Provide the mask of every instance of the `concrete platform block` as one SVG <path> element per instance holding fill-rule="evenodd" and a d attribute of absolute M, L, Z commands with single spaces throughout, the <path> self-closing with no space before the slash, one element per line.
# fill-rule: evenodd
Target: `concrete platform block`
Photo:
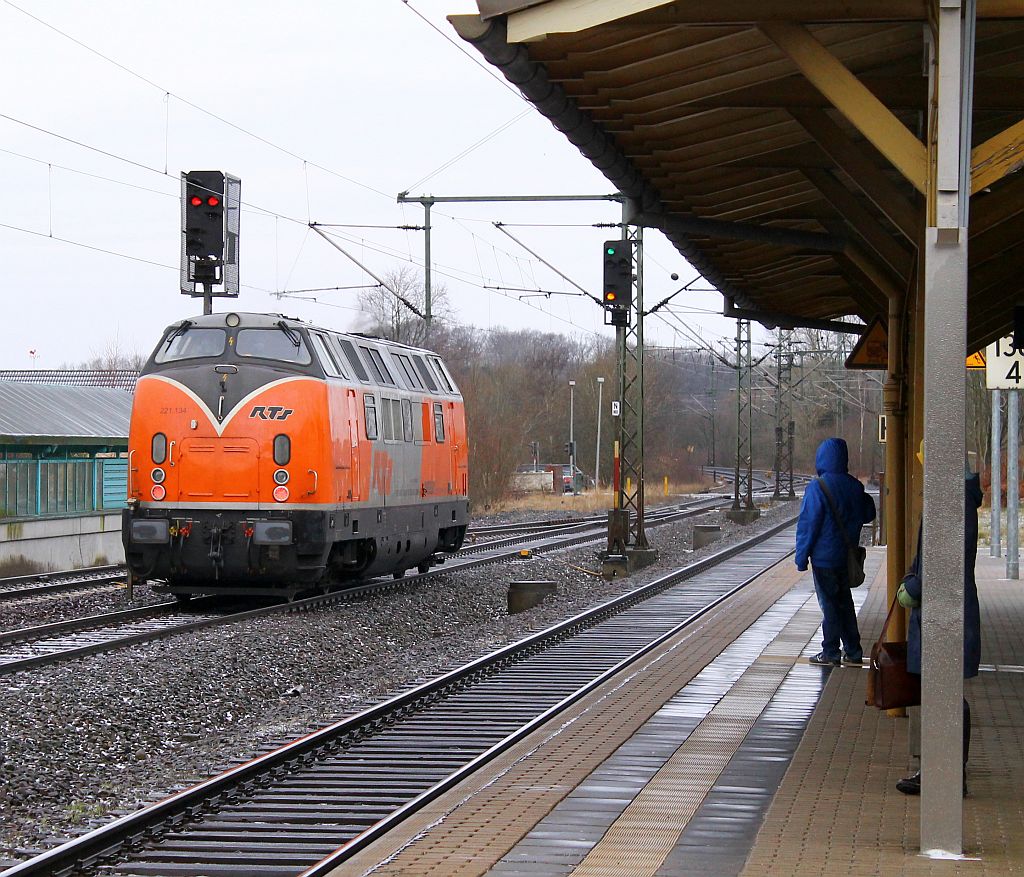
<path fill-rule="evenodd" d="M 725 512 L 726 518 L 732 522 L 745 525 L 751 523 L 760 517 L 760 509 L 756 508 L 750 509 L 730 509 Z"/>
<path fill-rule="evenodd" d="M 556 583 L 551 580 L 528 580 L 510 582 L 507 598 L 508 614 L 515 614 L 537 606 L 550 596 L 557 592 Z"/>
<path fill-rule="evenodd" d="M 712 543 L 721 537 L 722 530 L 720 525 L 700 524 L 694 524 L 693 528 L 692 545 L 694 550 L 702 548 Z"/>

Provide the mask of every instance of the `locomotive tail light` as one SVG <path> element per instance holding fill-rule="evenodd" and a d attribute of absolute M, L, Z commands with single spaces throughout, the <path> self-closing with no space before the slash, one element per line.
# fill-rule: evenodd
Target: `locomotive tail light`
<path fill-rule="evenodd" d="M 273 498 L 278 502 L 283 502 L 287 501 L 290 495 L 289 489 L 283 485 L 279 485 L 273 489 Z"/>
<path fill-rule="evenodd" d="M 288 472 L 283 469 L 279 469 L 274 472 L 273 477 L 274 482 L 278 485 L 284 485 L 288 483 L 290 477 Z"/>
<path fill-rule="evenodd" d="M 165 499 L 166 495 L 166 488 L 161 484 L 154 484 L 151 489 L 151 496 L 154 501 L 161 501 Z"/>
<path fill-rule="evenodd" d="M 166 478 L 165 472 L 162 468 L 156 467 L 151 471 L 151 479 L 156 484 L 162 484 Z"/>

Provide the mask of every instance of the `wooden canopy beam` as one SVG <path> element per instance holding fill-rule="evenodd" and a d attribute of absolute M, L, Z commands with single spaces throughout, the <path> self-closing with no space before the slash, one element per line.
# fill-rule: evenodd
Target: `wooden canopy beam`
<path fill-rule="evenodd" d="M 811 109 L 792 109 L 791 113 L 804 129 L 832 159 L 838 167 L 850 176 L 872 202 L 899 230 L 915 247 L 924 227 L 923 218 L 915 207 L 885 175 L 824 111 Z"/>
<path fill-rule="evenodd" d="M 1024 119 L 971 150 L 971 190 L 973 194 L 982 190 L 1006 176 L 1019 170 L 1024 166 Z"/>
<path fill-rule="evenodd" d="M 485 18 L 508 13 L 509 42 L 530 42 L 561 33 L 576 33 L 589 28 L 617 23 L 624 19 L 646 13 L 634 23 L 643 26 L 741 24 L 752 25 L 760 21 L 853 22 L 927 22 L 927 3 L 923 0 L 820 0 L 810 3 L 805 0 L 719 0 L 715 2 L 674 2 L 670 0 L 550 0 L 540 4 L 517 0 L 481 0 L 480 9 Z M 1013 0 L 978 0 L 978 19 L 1020 17 L 1019 3 Z"/>
<path fill-rule="evenodd" d="M 835 208 L 852 231 L 889 266 L 898 277 L 905 279 L 909 277 L 913 266 L 914 255 L 879 224 L 878 220 L 861 202 L 857 197 L 829 172 L 818 168 L 805 168 L 804 173 L 807 178 L 830 204 Z"/>
<path fill-rule="evenodd" d="M 863 84 L 821 43 L 802 26 L 784 22 L 761 22 L 759 29 L 786 54 L 803 74 L 858 131 L 882 153 L 893 166 L 922 194 L 926 190 L 928 170 L 927 150 L 922 142 Z"/>

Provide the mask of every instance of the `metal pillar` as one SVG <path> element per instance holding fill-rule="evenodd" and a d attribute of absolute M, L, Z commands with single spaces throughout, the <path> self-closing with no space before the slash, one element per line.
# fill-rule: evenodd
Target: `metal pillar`
<path fill-rule="evenodd" d="M 751 324 L 749 320 L 738 319 L 736 340 L 737 404 L 737 428 L 734 494 L 732 512 L 748 511 L 754 508 L 752 493 L 752 426 L 751 383 L 752 368 L 751 355 Z"/>
<path fill-rule="evenodd" d="M 774 469 L 775 473 L 775 485 L 773 500 L 790 499 L 796 498 L 793 486 L 793 459 L 794 425 L 792 417 L 792 332 L 779 328 L 775 353 L 776 361 L 775 436 L 776 440 Z M 782 486 L 788 482 L 788 491 Z"/>
<path fill-rule="evenodd" d="M 895 296 L 888 299 L 888 329 L 887 378 L 883 388 L 883 405 L 886 417 L 885 471 L 884 494 L 879 498 L 884 505 L 886 544 L 887 603 L 891 605 L 908 565 L 906 557 L 907 534 L 906 529 L 907 512 L 906 507 L 907 462 L 906 445 L 907 414 L 904 394 L 905 382 L 903 300 Z M 898 604 L 885 636 L 887 641 L 901 641 L 906 639 L 906 610 Z M 905 709 L 889 711 L 894 715 L 905 715 Z"/>
<path fill-rule="evenodd" d="M 1019 390 L 1008 390 L 1007 420 L 1007 579 L 1019 579 L 1019 432 L 1018 428 L 1019 410 Z"/>
<path fill-rule="evenodd" d="M 430 213 L 433 200 L 426 199 L 422 201 L 424 209 L 424 240 L 425 244 L 424 263 L 424 314 L 425 334 L 429 339 L 432 322 L 432 295 L 431 222 Z"/>
<path fill-rule="evenodd" d="M 644 419 L 643 332 L 643 267 L 642 228 L 628 225 L 630 210 L 636 206 L 627 201 L 623 203 L 623 240 L 629 241 L 632 256 L 634 284 L 629 326 L 618 326 L 616 331 L 620 409 L 618 428 L 620 471 L 616 509 L 630 511 L 628 545 L 645 550 L 649 547 L 644 528 L 644 461 L 643 433 Z"/>
<path fill-rule="evenodd" d="M 1001 557 L 1001 447 L 1002 443 L 1001 432 L 1001 392 L 998 388 L 992 391 L 991 450 L 990 460 L 991 482 L 990 492 L 991 498 L 991 524 L 990 555 L 994 557 Z"/>
<path fill-rule="evenodd" d="M 921 799 L 921 853 L 942 858 L 963 853 L 962 762 L 956 755 L 962 748 L 963 647 L 964 625 L 964 488 L 966 375 L 963 360 L 966 347 L 967 258 L 970 150 L 970 84 L 973 80 L 974 0 L 940 0 L 937 6 L 937 44 L 929 66 L 931 107 L 928 135 L 935 184 L 928 188 L 928 225 L 925 232 L 924 407 L 925 460 L 924 469 L 923 589 L 926 608 L 922 614 Z M 966 28 L 961 15 L 967 7 Z"/>

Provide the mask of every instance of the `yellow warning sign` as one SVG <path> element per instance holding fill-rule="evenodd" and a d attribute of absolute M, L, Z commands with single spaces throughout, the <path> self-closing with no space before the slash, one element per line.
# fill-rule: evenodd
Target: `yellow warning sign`
<path fill-rule="evenodd" d="M 966 369 L 986 369 L 986 361 L 985 352 L 982 350 L 969 355 L 966 359 Z"/>
<path fill-rule="evenodd" d="M 867 327 L 845 362 L 845 368 L 852 369 L 885 370 L 888 365 L 888 351 L 887 328 L 877 316 Z"/>

